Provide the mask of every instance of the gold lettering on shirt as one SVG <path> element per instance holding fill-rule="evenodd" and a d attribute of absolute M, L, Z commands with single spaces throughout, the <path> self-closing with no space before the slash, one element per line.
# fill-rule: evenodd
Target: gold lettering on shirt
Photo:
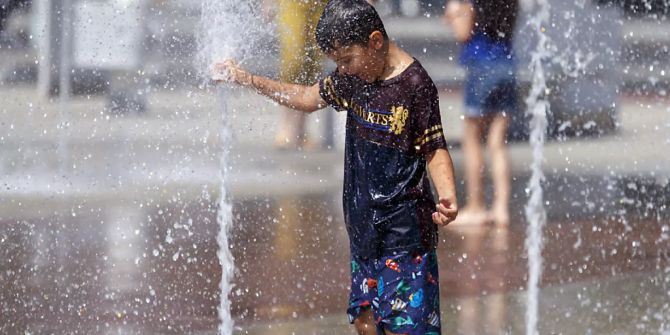
<path fill-rule="evenodd" d="M 339 107 L 348 110 L 356 115 L 360 121 L 365 123 L 382 126 L 390 126 L 389 132 L 398 135 L 404 131 L 407 119 L 409 115 L 409 110 L 401 106 L 391 107 L 392 116 L 382 112 L 370 111 L 365 108 L 353 100 L 349 101 L 338 96 L 335 87 L 332 77 L 326 77 L 323 83 L 327 96 Z"/>
<path fill-rule="evenodd" d="M 409 112 L 408 109 L 401 106 L 396 106 L 391 108 L 392 115 L 390 118 L 391 126 L 388 132 L 393 132 L 396 136 L 403 132 Z"/>
<path fill-rule="evenodd" d="M 329 76 L 324 79 L 324 87 L 328 95 L 335 103 L 337 105 L 345 109 L 347 109 L 348 105 L 347 101 L 337 96 L 332 78 Z"/>
<path fill-rule="evenodd" d="M 390 116 L 388 115 L 382 115 L 381 119 L 381 123 L 380 124 L 384 126 L 387 126 L 389 123 Z"/>

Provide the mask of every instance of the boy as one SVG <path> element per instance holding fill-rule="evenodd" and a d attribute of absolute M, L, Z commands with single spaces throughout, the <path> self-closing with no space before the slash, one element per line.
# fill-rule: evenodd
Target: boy
<path fill-rule="evenodd" d="M 359 334 L 440 334 L 438 277 L 436 252 L 437 228 L 455 220 L 457 209 L 452 161 L 447 150 L 440 119 L 437 88 L 419 62 L 389 40 L 382 22 L 374 8 L 364 0 L 331 0 L 326 6 L 317 26 L 316 39 L 321 50 L 336 63 L 337 69 L 312 87 L 283 83 L 248 73 L 231 60 L 215 65 L 215 80 L 233 82 L 253 88 L 283 105 L 309 113 L 330 105 L 337 110 L 347 112 L 344 188 L 343 197 L 345 221 L 350 239 L 351 263 L 351 292 L 348 313 Z M 436 206 L 426 174 L 426 166 L 439 197 Z"/>

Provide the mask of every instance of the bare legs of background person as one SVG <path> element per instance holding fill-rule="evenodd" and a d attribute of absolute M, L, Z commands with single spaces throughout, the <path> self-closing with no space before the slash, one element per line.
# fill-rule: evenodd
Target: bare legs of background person
<path fill-rule="evenodd" d="M 509 119 L 505 113 L 497 113 L 491 121 L 489 126 L 487 143 L 491 161 L 491 172 L 494 189 L 494 200 L 489 215 L 489 219 L 498 226 L 506 226 L 510 223 L 509 205 L 511 190 L 511 177 L 507 147 L 507 141 L 506 137 Z"/>
<path fill-rule="evenodd" d="M 284 108 L 281 119 L 275 139 L 275 146 L 280 149 L 289 149 L 302 148 L 306 143 L 307 138 L 305 126 L 306 120 L 305 121 L 306 116 L 304 113 L 286 108 Z"/>
<path fill-rule="evenodd" d="M 317 82 L 321 71 L 320 54 L 316 45 L 314 34 L 325 0 L 311 1 L 279 0 L 278 25 L 280 52 L 280 66 L 279 71 L 281 81 L 305 85 L 311 85 Z M 285 108 L 275 136 L 275 147 L 281 149 L 301 149 L 305 147 L 307 139 L 306 132 L 306 114 Z"/>
<path fill-rule="evenodd" d="M 482 224 L 490 220 L 498 225 L 509 225 L 509 201 L 511 189 L 509 162 L 507 151 L 506 134 L 509 121 L 506 113 L 497 113 L 491 117 L 477 118 L 466 117 L 464 127 L 463 147 L 465 164 L 466 198 L 466 204 L 457 219 L 457 223 Z M 494 189 L 494 198 L 491 210 L 487 212 L 483 192 L 483 181 L 484 161 L 482 141 L 486 139 L 491 161 L 491 173 Z"/>
<path fill-rule="evenodd" d="M 483 194 L 483 182 L 482 177 L 484 165 L 482 142 L 484 123 L 482 118 L 472 118 L 466 117 L 465 119 L 462 146 L 464 154 L 466 194 L 466 204 L 460 212 L 455 223 L 470 224 L 480 224 L 484 223 L 487 217 Z"/>

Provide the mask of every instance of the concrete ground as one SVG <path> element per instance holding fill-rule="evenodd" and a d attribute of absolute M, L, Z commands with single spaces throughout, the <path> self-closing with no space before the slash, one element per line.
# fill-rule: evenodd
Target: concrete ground
<path fill-rule="evenodd" d="M 655 284 L 667 278 L 667 274 L 653 272 L 622 276 L 616 278 L 565 285 L 542 288 L 539 298 L 542 303 L 538 327 L 539 333 L 554 334 L 659 334 L 664 335 L 668 333 L 667 324 L 660 325 L 667 292 L 663 286 Z M 526 296 L 524 292 L 515 291 L 506 293 L 488 293 L 480 295 L 460 298 L 450 298 L 442 300 L 443 334 L 524 334 L 525 328 Z M 356 333 L 344 316 L 334 315 L 307 320 L 274 322 L 245 327 L 238 327 L 236 334 L 261 335 L 275 334 L 280 335 L 310 334 L 329 335 Z M 626 303 L 616 303 L 606 298 L 626 292 L 620 299 Z M 591 297 L 605 297 L 597 301 Z"/>
<path fill-rule="evenodd" d="M 31 87 L 7 86 L 0 88 L 1 156 L 0 225 L 1 330 L 7 333 L 109 333 L 140 334 L 187 333 L 213 334 L 217 324 L 218 285 L 220 270 L 216 256 L 216 200 L 219 195 L 222 116 L 232 125 L 225 181 L 233 204 L 233 229 L 231 236 L 237 269 L 232 299 L 238 334 L 351 334 L 342 312 L 348 284 L 346 239 L 339 204 L 342 170 L 342 146 L 336 142 L 334 150 L 276 151 L 271 144 L 281 109 L 265 99 L 237 89 L 228 95 L 226 112 L 216 90 L 183 90 L 150 92 L 148 112 L 138 115 L 109 115 L 104 97 L 78 97 L 64 103 L 39 99 Z M 545 269 L 540 297 L 540 333 L 661 334 L 668 331 L 668 194 L 670 103 L 666 99 L 620 97 L 617 131 L 604 136 L 550 141 L 545 148 L 545 187 L 549 224 L 546 229 Z M 513 175 L 513 223 L 508 231 L 487 227 L 454 227 L 443 231 L 440 245 L 443 323 L 446 334 L 480 334 L 521 333 L 524 328 L 526 262 L 523 250 L 525 222 L 523 214 L 531 153 L 527 142 L 510 143 Z M 441 90 L 442 117 L 459 177 L 462 173 L 460 92 Z M 314 142 L 319 143 L 328 110 L 309 116 L 309 126 Z M 335 124 L 341 142 L 342 115 L 336 115 Z"/>

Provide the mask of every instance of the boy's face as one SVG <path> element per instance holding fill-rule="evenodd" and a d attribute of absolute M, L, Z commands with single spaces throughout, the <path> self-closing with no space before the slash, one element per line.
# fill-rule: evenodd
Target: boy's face
<path fill-rule="evenodd" d="M 368 44 L 354 44 L 349 46 L 337 47 L 328 56 L 336 63 L 338 70 L 341 74 L 356 76 L 365 81 L 370 83 L 380 79 L 384 71 L 385 62 L 384 41 L 380 32 L 376 31 L 371 34 Z"/>

